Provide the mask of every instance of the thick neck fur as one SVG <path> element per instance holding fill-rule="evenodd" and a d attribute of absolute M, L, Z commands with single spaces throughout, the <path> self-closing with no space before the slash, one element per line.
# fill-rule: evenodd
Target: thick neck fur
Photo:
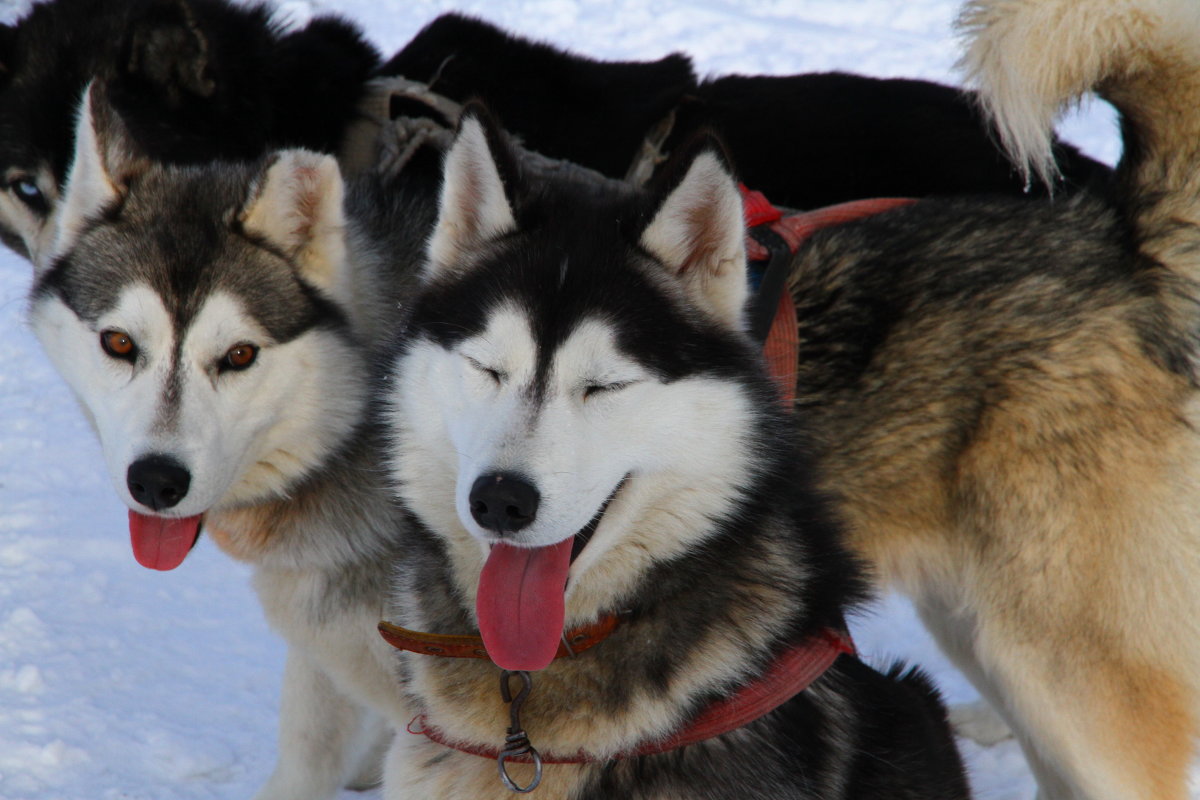
<path fill-rule="evenodd" d="M 402 520 L 379 473 L 380 454 L 375 442 L 379 436 L 368 423 L 360 426 L 340 451 L 327 457 L 312 476 L 289 489 L 288 495 L 249 504 L 211 511 L 205 518 L 205 528 L 224 551 L 232 557 L 265 569 L 292 570 L 320 569 L 386 558 L 394 546 L 394 532 Z"/>
<path fill-rule="evenodd" d="M 523 712 L 523 723 L 541 752 L 571 754 L 581 750 L 604 757 L 673 731 L 700 707 L 756 677 L 776 653 L 826 625 L 839 625 L 844 603 L 857 599 L 859 588 L 854 567 L 825 523 L 823 504 L 793 471 L 795 451 L 780 447 L 766 458 L 760 477 L 738 497 L 729 513 L 710 523 L 699 544 L 671 559 L 638 559 L 634 545 L 623 551 L 619 545 L 605 555 L 608 570 L 601 582 L 588 574 L 571 576 L 577 587 L 568 589 L 567 626 L 587 623 L 606 613 L 629 612 L 629 618 L 603 643 L 576 658 L 560 659 L 534 675 L 535 688 Z M 509 722 L 497 689 L 499 670 L 489 662 L 405 655 L 411 691 L 430 724 L 454 739 L 485 747 L 498 745 Z M 398 612 L 405 625 L 439 633 L 465 633 L 473 631 L 471 572 L 478 576 L 479 547 L 471 541 L 446 540 L 422 528 L 407 563 Z M 665 484 L 664 491 L 624 524 L 629 529 L 615 535 L 634 539 L 635 533 L 670 525 L 672 498 L 687 495 Z M 759 434 L 773 431 L 777 443 L 791 437 L 772 412 L 766 412 Z"/>

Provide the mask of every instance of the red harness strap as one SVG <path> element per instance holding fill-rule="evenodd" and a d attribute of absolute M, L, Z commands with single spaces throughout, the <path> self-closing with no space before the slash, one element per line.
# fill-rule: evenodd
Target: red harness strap
<path fill-rule="evenodd" d="M 784 240 L 793 254 L 808 237 L 818 230 L 856 220 L 916 202 L 909 198 L 880 198 L 849 202 L 787 216 L 769 203 L 765 196 L 742 185 L 741 189 L 745 221 L 748 229 L 764 225 Z M 769 372 L 778 385 L 784 405 L 790 409 L 794 406 L 799 345 L 797 316 L 790 292 L 786 288 L 780 294 L 777 310 L 764 344 L 763 350 Z M 770 250 L 752 236 L 746 235 L 747 258 L 752 262 L 770 259 Z"/>
<path fill-rule="evenodd" d="M 703 709 L 683 728 L 664 738 L 648 741 L 630 750 L 603 759 L 582 751 L 568 755 L 540 754 L 540 762 L 547 764 L 583 764 L 661 753 L 700 742 L 737 729 L 765 715 L 804 690 L 828 669 L 841 654 L 854 654 L 854 646 L 847 634 L 826 628 L 808 640 L 783 652 L 767 668 L 761 676 L 732 695 Z M 429 725 L 422 713 L 409 723 L 407 732 L 427 737 L 438 744 L 466 753 L 495 760 L 502 754 L 498 748 L 481 746 L 449 739 L 438 729 Z M 532 763 L 532 758 L 526 755 L 506 757 L 509 762 Z"/>

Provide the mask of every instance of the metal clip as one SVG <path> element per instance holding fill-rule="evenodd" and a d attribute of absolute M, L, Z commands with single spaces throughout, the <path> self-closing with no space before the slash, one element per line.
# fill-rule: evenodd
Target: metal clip
<path fill-rule="evenodd" d="M 527 671 L 511 671 L 505 670 L 501 672 L 500 687 L 501 695 L 504 702 L 510 704 L 510 723 L 505 740 L 505 745 L 497 759 L 500 778 L 506 788 L 516 793 L 529 793 L 535 790 L 541 782 L 543 767 L 540 755 L 530 742 L 520 723 L 520 711 L 525 701 L 532 690 L 532 678 Z M 528 786 L 522 787 L 514 782 L 505 769 L 505 761 L 510 758 L 521 757 L 527 755 L 531 758 L 535 768 L 535 774 Z M 524 684 L 514 699 L 508 681 L 513 676 L 519 677 Z"/>

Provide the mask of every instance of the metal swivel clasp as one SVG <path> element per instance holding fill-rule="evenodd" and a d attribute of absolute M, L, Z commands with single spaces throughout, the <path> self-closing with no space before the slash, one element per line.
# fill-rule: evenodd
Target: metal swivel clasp
<path fill-rule="evenodd" d="M 501 780 L 508 790 L 518 793 L 529 793 L 535 790 L 541 782 L 543 771 L 543 765 L 539 753 L 532 746 L 520 723 L 520 712 L 524 702 L 532 691 L 532 678 L 527 671 L 511 671 L 505 670 L 501 672 L 500 689 L 503 702 L 510 704 L 510 723 L 505 740 L 505 744 L 498 757 L 498 769 Z M 535 773 L 530 783 L 524 787 L 519 786 L 508 774 L 505 767 L 506 759 L 529 756 L 534 764 Z M 524 685 L 514 699 L 510 689 L 509 681 L 512 676 L 519 677 Z"/>

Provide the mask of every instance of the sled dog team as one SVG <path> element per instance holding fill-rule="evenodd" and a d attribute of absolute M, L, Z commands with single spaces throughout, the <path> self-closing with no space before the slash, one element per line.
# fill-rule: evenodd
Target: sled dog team
<path fill-rule="evenodd" d="M 681 55 L 646 64 L 597 62 L 511 37 L 464 17 L 440 18 L 386 64 L 350 24 L 331 18 L 285 33 L 261 9 L 208 0 L 51 0 L 0 33 L 0 239 L 33 262 L 29 322 L 96 429 L 139 564 L 174 569 L 204 531 L 230 556 L 254 565 L 254 585 L 270 623 L 288 642 L 277 764 L 258 800 L 323 800 L 382 781 L 384 798 L 504 798 L 521 789 L 549 798 L 967 798 L 969 790 L 940 697 L 919 670 L 859 661 L 844 625 L 875 585 L 910 595 L 928 629 L 1018 737 L 1045 800 L 1184 800 L 1200 710 L 1200 364 L 1200 5 L 1190 0 L 972 0 L 960 18 L 986 124 L 952 89 L 847 76 L 733 77 L 697 84 Z M 738 181 L 758 178 L 777 202 L 809 206 L 845 201 L 844 191 L 925 196 L 911 204 L 813 234 L 787 262 L 786 289 L 796 311 L 795 401 L 785 410 L 747 325 L 746 227 Z M 857 132 L 864 103 L 901 121 L 919 107 L 925 124 L 876 134 L 913 159 L 848 190 L 789 150 L 791 138 L 845 141 L 838 164 L 870 165 L 880 148 Z M 1095 89 L 1120 110 L 1126 154 L 1113 175 L 1052 139 L 1056 111 Z M 762 162 L 743 111 L 769 106 L 781 167 Z M 532 168 L 535 152 L 596 170 L 590 183 Z M 388 90 L 396 75 L 424 82 L 451 105 Z M 859 104 L 778 102 L 834 85 Z M 990 124 L 1024 175 L 1010 176 L 988 141 Z M 67 51 L 55 44 L 90 25 L 101 34 Z M 518 85 L 523 64 L 562 81 Z M 1056 192 L 1022 194 L 1030 174 Z"/>

